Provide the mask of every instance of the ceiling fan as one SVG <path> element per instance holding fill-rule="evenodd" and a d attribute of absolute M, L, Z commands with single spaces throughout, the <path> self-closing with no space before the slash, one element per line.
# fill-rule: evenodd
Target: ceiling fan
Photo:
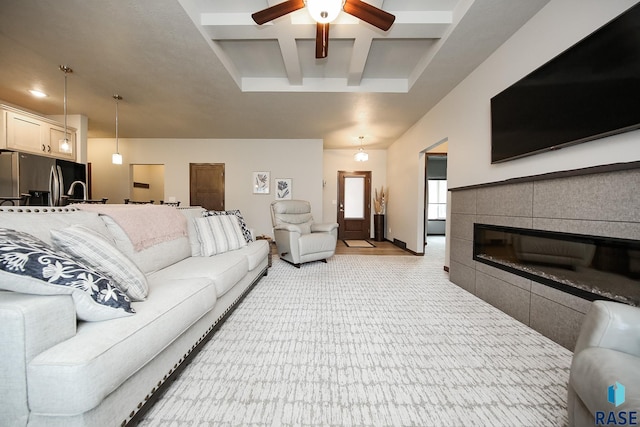
<path fill-rule="evenodd" d="M 395 16 L 383 10 L 359 0 L 288 0 L 252 14 L 253 20 L 259 25 L 263 24 L 300 9 L 306 6 L 313 19 L 317 22 L 316 29 L 316 59 L 326 58 L 328 53 L 329 31 L 329 24 L 343 11 L 364 21 L 384 31 L 388 30 L 395 20 Z"/>

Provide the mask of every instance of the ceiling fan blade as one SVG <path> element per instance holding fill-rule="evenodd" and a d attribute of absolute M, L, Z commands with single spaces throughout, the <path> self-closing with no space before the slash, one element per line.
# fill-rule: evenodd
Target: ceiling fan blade
<path fill-rule="evenodd" d="M 343 7 L 344 12 L 354 16 L 386 32 L 391 26 L 395 20 L 395 16 L 383 10 L 359 0 L 346 0 L 346 1 Z"/>
<path fill-rule="evenodd" d="M 317 23 L 316 27 L 316 59 L 326 58 L 328 54 L 329 32 L 329 23 Z"/>
<path fill-rule="evenodd" d="M 254 21 L 259 25 L 261 25 L 292 12 L 302 8 L 305 6 L 304 0 L 289 0 L 270 7 L 254 13 L 251 15 Z"/>

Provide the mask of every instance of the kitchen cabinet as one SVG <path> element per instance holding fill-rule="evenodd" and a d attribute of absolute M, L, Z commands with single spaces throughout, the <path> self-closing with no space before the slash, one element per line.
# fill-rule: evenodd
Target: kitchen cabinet
<path fill-rule="evenodd" d="M 67 151 L 63 150 L 60 143 L 64 134 L 64 126 L 54 121 L 2 105 L 0 109 L 0 122 L 1 126 L 0 143 L 0 149 L 4 149 L 37 154 L 49 157 L 75 161 L 76 157 L 76 132 L 74 128 L 67 127 L 67 133 L 69 141 L 69 147 Z"/>
<path fill-rule="evenodd" d="M 43 123 L 33 118 L 22 116 L 12 112 L 6 112 L 6 148 L 13 149 L 18 151 L 37 152 L 39 153 L 45 150 L 43 138 Z"/>

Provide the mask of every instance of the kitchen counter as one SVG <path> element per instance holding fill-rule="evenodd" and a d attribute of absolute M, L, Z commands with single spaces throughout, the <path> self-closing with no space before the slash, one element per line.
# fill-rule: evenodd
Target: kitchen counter
<path fill-rule="evenodd" d="M 66 200 L 68 204 L 105 204 L 108 199 L 109 198 L 95 199 L 74 199 L 70 198 Z"/>

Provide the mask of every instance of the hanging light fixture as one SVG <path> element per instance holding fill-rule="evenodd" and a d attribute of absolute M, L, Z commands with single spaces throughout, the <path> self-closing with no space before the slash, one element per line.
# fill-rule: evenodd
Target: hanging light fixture
<path fill-rule="evenodd" d="M 115 131 L 116 145 L 116 152 L 112 156 L 112 163 L 115 164 L 120 165 L 124 162 L 122 156 L 119 152 L 119 148 L 118 127 L 118 102 L 123 99 L 120 95 L 114 93 L 113 98 L 115 99 L 116 103 L 115 127 L 116 133 Z"/>
<path fill-rule="evenodd" d="M 306 0 L 306 5 L 309 13 L 315 21 L 322 24 L 331 22 L 336 19 L 339 14 L 342 10 L 344 2 L 343 0 Z"/>
<path fill-rule="evenodd" d="M 359 136 L 360 142 L 360 147 L 357 153 L 354 154 L 354 160 L 359 162 L 363 162 L 368 161 L 368 153 L 365 152 L 363 148 L 363 142 L 364 136 Z"/>
<path fill-rule="evenodd" d="M 64 65 L 60 65 L 59 69 L 64 72 L 64 98 L 63 102 L 64 106 L 64 132 L 63 139 L 59 140 L 59 148 L 61 152 L 69 153 L 71 150 L 71 145 L 68 138 L 67 127 L 67 75 L 74 71 L 69 67 Z"/>

